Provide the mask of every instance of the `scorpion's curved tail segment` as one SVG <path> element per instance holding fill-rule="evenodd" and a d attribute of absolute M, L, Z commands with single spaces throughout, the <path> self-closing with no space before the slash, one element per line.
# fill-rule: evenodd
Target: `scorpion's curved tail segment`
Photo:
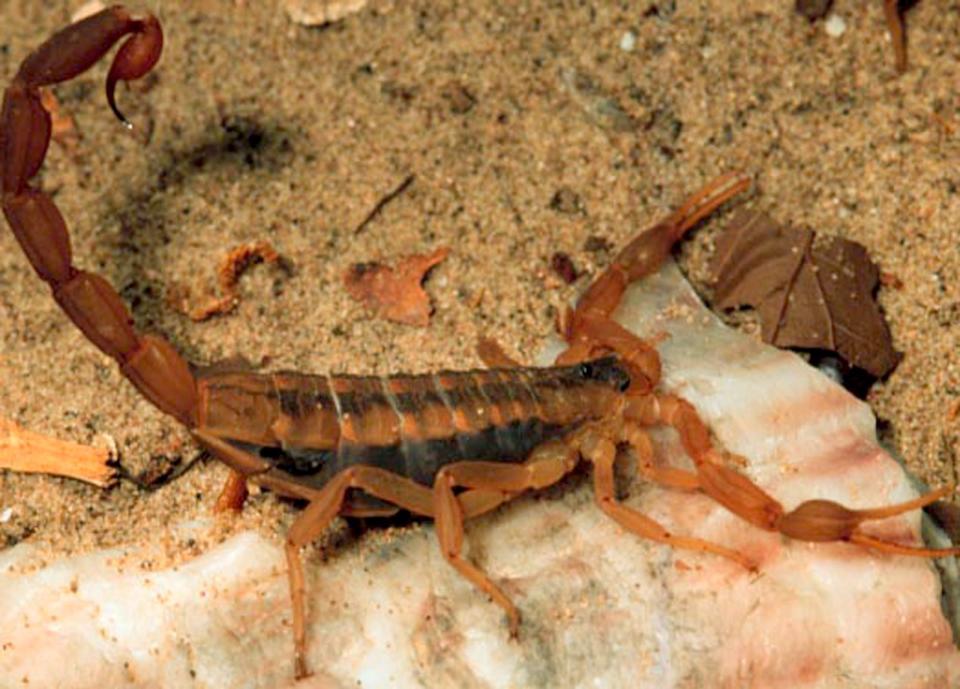
<path fill-rule="evenodd" d="M 63 217 L 48 195 L 28 184 L 42 164 L 51 136 L 51 118 L 41 104 L 39 88 L 73 78 L 93 65 L 124 36 L 130 36 L 117 53 L 107 76 L 106 97 L 113 111 L 125 124 L 130 125 L 116 107 L 114 93 L 117 81 L 141 78 L 155 65 L 160 56 L 163 40 L 160 25 L 156 17 L 133 18 L 126 9 L 115 5 L 58 32 L 27 57 L 4 94 L 0 130 L 0 175 L 2 179 L 2 208 L 10 227 L 38 275 L 49 284 L 58 304 L 82 332 L 104 352 L 117 360 L 125 376 L 157 407 L 192 428 L 195 424 L 197 397 L 195 380 L 187 364 L 166 340 L 157 337 L 140 335 L 133 329 L 131 316 L 113 287 L 100 276 L 77 269 L 72 262 L 69 236 Z"/>

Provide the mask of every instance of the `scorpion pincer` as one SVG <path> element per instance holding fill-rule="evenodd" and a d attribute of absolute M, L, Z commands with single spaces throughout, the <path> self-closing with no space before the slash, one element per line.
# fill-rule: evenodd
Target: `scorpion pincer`
<path fill-rule="evenodd" d="M 584 459 L 592 465 L 596 502 L 623 528 L 660 544 L 727 557 L 751 571 L 754 566 L 745 556 L 722 545 L 675 533 L 619 501 L 614 489 L 614 463 L 620 448 L 631 449 L 644 476 L 672 488 L 702 491 L 753 526 L 804 541 L 845 541 L 889 552 L 928 557 L 957 554 L 960 549 L 924 549 L 876 539 L 861 532 L 859 524 L 921 507 L 949 492 L 945 488 L 908 502 L 876 509 L 851 510 L 828 500 L 810 500 L 789 511 L 734 467 L 736 458 L 715 446 L 694 407 L 680 397 L 659 391 L 660 365 L 657 350 L 616 323 L 612 317 L 628 284 L 657 270 L 680 236 L 750 183 L 739 173 L 720 177 L 627 245 L 568 313 L 563 333 L 568 346 L 551 368 L 522 367 L 489 340 L 479 350 L 489 370 L 381 377 L 209 371 L 196 373 L 165 338 L 136 333 L 126 306 L 107 280 L 74 266 L 66 223 L 48 194 L 28 184 L 43 162 L 51 134 L 51 119 L 41 103 L 40 88 L 73 78 L 96 63 L 115 43 L 129 36 L 114 58 L 106 80 L 107 101 L 124 123 L 114 99 L 116 82 L 143 77 L 160 58 L 163 40 L 159 20 L 148 14 L 139 19 L 117 5 L 65 28 L 28 55 L 4 93 L 0 138 L 3 213 L 28 259 L 68 318 L 102 351 L 117 361 L 124 375 L 156 407 L 185 425 L 196 440 L 232 470 L 223 494 L 236 504 L 248 480 L 308 504 L 289 531 L 285 549 L 292 602 L 296 676 L 307 675 L 305 588 L 300 549 L 321 534 L 336 516 L 387 515 L 402 510 L 433 519 L 444 559 L 505 611 L 511 635 L 518 634 L 521 616 L 510 599 L 488 575 L 462 555 L 464 520 L 483 514 L 526 491 L 552 485 Z M 694 470 L 655 466 L 646 427 L 665 424 L 677 430 Z"/>

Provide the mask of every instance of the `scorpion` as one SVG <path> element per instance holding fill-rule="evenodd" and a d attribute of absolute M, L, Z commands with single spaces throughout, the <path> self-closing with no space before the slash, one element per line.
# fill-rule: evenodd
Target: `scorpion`
<path fill-rule="evenodd" d="M 525 367 L 510 357 L 493 340 L 481 341 L 478 352 L 488 369 L 385 377 L 203 369 L 190 365 L 164 337 L 138 333 L 117 291 L 102 277 L 74 266 L 66 222 L 48 194 L 29 183 L 41 167 L 51 136 L 51 118 L 41 103 L 40 88 L 69 80 L 91 67 L 124 38 L 106 77 L 106 99 L 117 119 L 130 126 L 114 101 L 117 82 L 141 78 L 158 63 L 164 42 L 160 23 L 154 15 L 135 16 L 122 6 L 113 6 L 60 30 L 25 58 L 4 94 L 0 127 L 0 170 L 3 214 L 27 258 L 63 311 L 92 343 L 118 363 L 123 374 L 155 407 L 184 425 L 198 444 L 231 469 L 220 500 L 239 509 L 248 481 L 306 505 L 288 532 L 285 545 L 292 615 L 295 675 L 307 676 L 307 614 L 301 549 L 319 537 L 336 517 L 390 516 L 402 510 L 433 521 L 443 558 L 505 612 L 510 636 L 517 638 L 521 620 L 517 607 L 487 573 L 463 555 L 464 521 L 488 513 L 523 493 L 553 485 L 584 460 L 592 466 L 595 502 L 626 531 L 668 546 L 726 557 L 751 572 L 757 568 L 745 555 L 720 544 L 673 532 L 619 500 L 615 486 L 615 463 L 621 449 L 634 453 L 641 475 L 670 488 L 702 492 L 754 527 L 809 542 L 841 541 L 890 553 L 927 557 L 956 555 L 960 548 L 929 549 L 879 539 L 861 531 L 861 524 L 917 509 L 951 492 L 946 486 L 909 501 L 880 508 L 854 510 L 829 500 L 809 500 L 789 511 L 738 469 L 746 460 L 715 446 L 709 430 L 689 401 L 659 389 L 660 361 L 656 348 L 612 319 L 628 285 L 656 271 L 683 234 L 752 182 L 742 173 L 727 173 L 687 199 L 679 208 L 629 242 L 568 312 L 561 329 L 567 346 L 551 367 Z M 694 469 L 656 465 L 647 427 L 673 427 Z"/>

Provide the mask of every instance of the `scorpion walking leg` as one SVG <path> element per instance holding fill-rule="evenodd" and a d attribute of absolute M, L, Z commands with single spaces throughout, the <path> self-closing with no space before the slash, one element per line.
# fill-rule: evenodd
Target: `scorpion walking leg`
<path fill-rule="evenodd" d="M 671 426 L 678 432 L 682 445 L 694 463 L 698 485 L 702 490 L 727 509 L 740 517 L 765 530 L 775 531 L 784 511 L 782 505 L 744 475 L 724 464 L 726 459 L 737 460 L 738 456 L 718 451 L 713 445 L 708 428 L 690 403 L 675 395 L 665 394 L 632 398 L 626 415 L 643 426 L 664 423 Z"/>
<path fill-rule="evenodd" d="M 577 451 L 559 441 L 538 447 L 524 464 L 472 461 L 457 462 L 444 467 L 436 476 L 433 492 L 437 536 L 442 553 L 449 563 L 477 588 L 487 595 L 506 612 L 511 637 L 517 638 L 519 633 L 520 614 L 508 596 L 480 569 L 462 556 L 464 518 L 478 514 L 476 502 L 470 501 L 465 509 L 466 496 L 482 496 L 488 498 L 481 503 L 483 508 L 491 507 L 497 493 L 501 494 L 503 500 L 528 489 L 542 488 L 556 482 L 577 464 Z M 455 486 L 474 489 L 458 496 L 454 494 Z"/>
<path fill-rule="evenodd" d="M 300 549 L 321 535 L 342 509 L 349 488 L 361 489 L 372 496 L 387 501 L 421 516 L 433 516 L 433 502 L 430 490 L 408 479 L 378 468 L 359 465 L 345 469 L 331 479 L 312 499 L 308 506 L 289 530 L 285 550 L 287 560 L 290 591 L 292 603 L 296 678 L 307 677 L 306 653 L 305 584 Z"/>
<path fill-rule="evenodd" d="M 750 571 L 755 571 L 756 565 L 748 558 L 739 552 L 705 540 L 693 537 L 679 536 L 671 533 L 658 522 L 623 504 L 615 496 L 614 466 L 616 457 L 616 447 L 610 439 L 590 435 L 583 441 L 582 450 L 584 455 L 594 466 L 595 498 L 601 509 L 625 529 L 644 538 L 652 540 L 677 548 L 702 552 L 709 552 L 728 558 Z"/>
<path fill-rule="evenodd" d="M 644 476 L 655 483 L 672 488 L 685 491 L 700 490 L 700 482 L 696 473 L 669 466 L 655 466 L 654 461 L 654 450 L 649 435 L 638 425 L 629 421 L 624 423 L 620 439 L 636 451 L 638 471 Z"/>
<path fill-rule="evenodd" d="M 230 468 L 229 474 L 223 487 L 215 503 L 214 512 L 221 512 L 228 511 L 239 512 L 242 508 L 244 503 L 248 495 L 247 480 L 247 475 Z"/>

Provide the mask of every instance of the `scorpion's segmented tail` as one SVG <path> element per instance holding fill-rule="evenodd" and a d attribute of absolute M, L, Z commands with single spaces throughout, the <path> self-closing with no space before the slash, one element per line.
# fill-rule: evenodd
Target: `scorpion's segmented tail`
<path fill-rule="evenodd" d="M 39 88 L 71 79 L 92 66 L 124 36 L 130 35 L 113 60 L 106 82 L 106 97 L 115 114 L 129 126 L 116 106 L 114 94 L 117 81 L 141 78 L 155 65 L 162 51 L 163 38 L 159 22 L 151 15 L 135 20 L 125 8 L 115 5 L 56 33 L 25 59 L 9 87 L 5 90 L 0 118 L 0 179 L 2 183 L 2 209 L 12 230 L 39 277 L 49 284 L 57 303 L 91 342 L 118 362 L 124 375 L 157 407 L 191 427 L 195 424 L 197 398 L 195 381 L 186 362 L 164 338 L 140 335 L 133 329 L 131 316 L 114 288 L 100 276 L 80 270 L 73 265 L 68 230 L 63 217 L 48 195 L 28 184 L 41 167 L 51 136 L 51 119 L 41 104 Z"/>

